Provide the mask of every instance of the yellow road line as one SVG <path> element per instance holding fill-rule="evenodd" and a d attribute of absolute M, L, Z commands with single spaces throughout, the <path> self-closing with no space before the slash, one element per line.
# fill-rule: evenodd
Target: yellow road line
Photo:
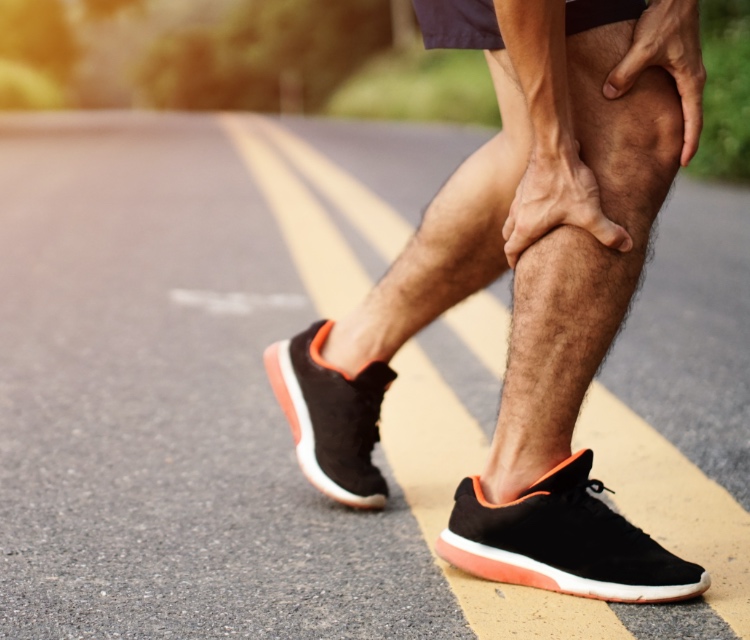
<path fill-rule="evenodd" d="M 392 262 L 406 245 L 414 230 L 393 208 L 349 174 L 338 167 L 308 144 L 281 127 L 266 119 L 257 118 L 256 124 L 286 155 L 291 162 L 337 207 L 388 263 Z M 504 376 L 506 356 L 505 348 L 510 331 L 510 315 L 491 295 L 483 291 L 471 297 L 470 304 L 464 303 L 452 308 L 443 318 L 475 353 L 480 354 L 483 362 L 498 378 Z M 490 319 L 483 322 L 482 318 Z"/>
<path fill-rule="evenodd" d="M 416 343 L 410 343 L 400 352 L 396 365 L 401 373 L 398 384 L 389 392 L 384 411 L 383 445 L 386 455 L 430 549 L 442 528 L 446 526 L 452 504 L 452 494 L 461 478 L 480 469 L 487 451 L 487 441 L 482 431 Z M 275 214 L 309 293 L 322 315 L 335 314 L 365 294 L 371 285 L 361 266 L 322 208 L 267 144 L 257 137 L 254 129 L 261 125 L 258 121 L 224 115 L 222 121 Z M 584 638 L 633 639 L 605 603 L 507 585 L 499 585 L 475 579 L 450 568 L 441 562 L 441 566 L 472 628 L 481 639 L 522 638 Z"/>
<path fill-rule="evenodd" d="M 617 489 L 616 501 L 627 515 L 648 531 L 656 532 L 658 540 L 679 554 L 704 564 L 712 572 L 713 584 L 705 599 L 741 638 L 750 638 L 750 516 L 724 488 L 708 478 L 653 428 L 598 383 L 594 383 L 579 421 L 576 436 L 577 443 L 593 448 L 598 456 L 593 473 Z M 306 143 L 268 120 L 263 120 L 262 128 L 285 153 L 291 162 L 323 192 L 386 260 L 391 261 L 405 244 L 412 230 L 397 212 L 352 177 Z M 510 314 L 492 295 L 482 292 L 446 314 L 445 320 L 478 358 L 499 378 L 505 367 L 505 346 L 510 324 Z"/>

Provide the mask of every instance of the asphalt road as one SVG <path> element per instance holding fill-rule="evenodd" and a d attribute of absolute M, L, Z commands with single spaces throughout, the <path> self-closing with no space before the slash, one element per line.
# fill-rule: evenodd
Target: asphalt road
<path fill-rule="evenodd" d="M 109 113 L 1 117 L 0 126 L 0 446 L 0 637 L 17 639 L 96 638 L 471 638 L 475 636 L 422 538 L 399 487 L 386 513 L 360 514 L 331 504 L 306 486 L 294 464 L 290 436 L 269 393 L 259 361 L 264 346 L 305 326 L 317 317 L 270 210 L 214 116 Z M 655 256 L 639 302 L 602 375 L 601 381 L 750 511 L 750 250 L 750 190 L 701 185 L 682 179 L 663 218 Z M 308 141 L 416 223 L 426 202 L 458 162 L 486 138 L 487 132 L 449 127 L 343 123 L 300 119 L 283 125 Z M 420 337 L 425 350 L 471 412 L 489 430 L 496 410 L 497 385 L 440 322 Z M 635 638 L 736 638 L 730 627 L 702 601 L 675 607 L 614 607 Z M 373 278 L 382 274 L 383 262 L 332 207 L 330 213 Z M 499 282 L 492 290 L 507 301 L 508 282 Z"/>

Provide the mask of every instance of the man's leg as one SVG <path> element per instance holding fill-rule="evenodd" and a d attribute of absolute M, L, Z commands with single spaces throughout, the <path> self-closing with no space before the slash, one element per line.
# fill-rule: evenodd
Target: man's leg
<path fill-rule="evenodd" d="M 351 314 L 335 323 L 320 321 L 292 339 L 271 345 L 263 356 L 271 385 L 288 419 L 294 437 L 299 465 L 312 485 L 335 501 L 358 508 L 383 508 L 389 489 L 380 471 L 372 464 L 371 452 L 379 437 L 378 424 L 380 408 L 385 390 L 396 375 L 386 364 L 405 341 L 451 306 L 493 281 L 508 267 L 503 250 L 502 230 L 520 178 L 525 171 L 530 144 L 523 120 L 526 109 L 522 95 L 504 90 L 499 97 L 506 129 L 468 158 L 448 181 L 428 209 L 417 233 L 384 278 Z"/>
<path fill-rule="evenodd" d="M 428 208 L 418 231 L 385 276 L 353 312 L 336 323 L 323 348 L 322 355 L 326 360 L 353 376 L 370 361 L 388 362 L 405 342 L 449 308 L 497 279 L 508 267 L 503 248 L 502 230 L 518 184 L 527 164 L 530 145 L 530 130 L 526 123 L 526 108 L 523 96 L 513 89 L 510 79 L 496 69 L 492 69 L 503 119 L 503 131 L 469 157 L 446 183 Z"/>
<path fill-rule="evenodd" d="M 630 95 L 610 103 L 600 93 L 601 82 L 626 51 L 632 37 L 632 23 L 617 23 L 568 38 L 569 75 L 577 134 L 583 160 L 594 172 L 600 185 L 603 213 L 626 228 L 634 239 L 634 250 L 624 254 L 605 248 L 586 232 L 572 227 L 559 227 L 524 252 L 515 272 L 513 324 L 508 366 L 497 430 L 481 482 L 488 500 L 500 504 L 514 499 L 537 479 L 571 455 L 572 431 L 587 389 L 620 326 L 638 282 L 645 259 L 650 229 L 677 171 L 682 141 L 682 118 L 679 100 L 671 78 L 660 68 L 647 71 Z M 506 52 L 498 52 L 495 64 L 512 72 Z"/>
<path fill-rule="evenodd" d="M 674 84 L 662 70 L 650 69 L 627 97 L 608 104 L 599 92 L 604 78 L 625 51 L 632 35 L 632 26 L 621 22 L 568 39 L 569 73 L 576 128 L 583 160 L 598 178 L 604 215 L 628 229 L 635 248 L 625 255 L 605 248 L 589 234 L 575 227 L 558 227 L 527 249 L 516 265 L 515 296 L 509 361 L 499 421 L 484 474 L 460 482 L 448 526 L 435 544 L 438 555 L 458 568 L 484 578 L 601 599 L 635 603 L 676 601 L 696 597 L 710 587 L 710 577 L 703 567 L 678 558 L 590 494 L 604 491 L 603 483 L 589 478 L 594 453 L 587 449 L 571 457 L 570 445 L 574 426 L 585 393 L 622 321 L 643 269 L 651 225 L 668 192 L 677 167 L 682 144 L 682 115 Z M 508 65 L 506 54 L 497 54 L 498 66 Z"/>

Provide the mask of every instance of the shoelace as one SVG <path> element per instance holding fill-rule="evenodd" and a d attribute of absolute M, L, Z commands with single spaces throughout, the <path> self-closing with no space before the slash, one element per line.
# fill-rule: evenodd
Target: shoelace
<path fill-rule="evenodd" d="M 612 521 L 617 521 L 619 527 L 625 535 L 629 537 L 640 538 L 644 536 L 650 537 L 640 529 L 636 527 L 629 522 L 622 516 L 614 511 L 605 503 L 588 493 L 589 488 L 594 494 L 600 494 L 606 491 L 613 494 L 616 492 L 606 487 L 600 480 L 588 479 L 579 484 L 568 492 L 566 496 L 571 504 L 581 505 L 594 515 L 597 519 Z"/>
<path fill-rule="evenodd" d="M 610 489 L 604 485 L 602 481 L 594 479 L 589 479 L 585 484 L 586 488 L 591 489 L 594 493 L 601 494 L 604 490 L 614 495 L 616 492 Z"/>
<path fill-rule="evenodd" d="M 587 504 L 593 500 L 596 504 L 604 504 L 599 500 L 592 497 L 588 492 L 589 488 L 593 493 L 600 494 L 606 491 L 613 494 L 616 493 L 604 485 L 602 481 L 594 479 L 587 479 L 574 486 L 566 492 L 566 499 L 572 504 Z"/>

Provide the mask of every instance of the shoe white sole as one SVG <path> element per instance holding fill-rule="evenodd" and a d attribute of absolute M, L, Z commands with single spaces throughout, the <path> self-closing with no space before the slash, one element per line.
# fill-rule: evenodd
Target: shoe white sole
<path fill-rule="evenodd" d="M 502 550 L 466 539 L 446 529 L 441 533 L 436 545 L 436 552 L 443 560 L 467 573 L 493 581 L 535 587 L 567 594 L 615 602 L 634 603 L 659 603 L 677 601 L 697 597 L 708 589 L 711 583 L 709 574 L 705 571 L 698 583 L 686 585 L 652 586 L 629 585 L 592 580 L 570 574 L 522 555 Z"/>
<path fill-rule="evenodd" d="M 309 412 L 292 366 L 289 350 L 290 341 L 286 340 L 269 346 L 264 353 L 264 363 L 268 377 L 276 397 L 289 422 L 296 445 L 296 453 L 299 466 L 308 480 L 314 487 L 333 500 L 351 507 L 362 509 L 384 509 L 386 502 L 386 496 L 382 494 L 367 496 L 360 496 L 352 493 L 341 487 L 328 477 L 320 467 L 315 456 L 315 439 Z"/>

